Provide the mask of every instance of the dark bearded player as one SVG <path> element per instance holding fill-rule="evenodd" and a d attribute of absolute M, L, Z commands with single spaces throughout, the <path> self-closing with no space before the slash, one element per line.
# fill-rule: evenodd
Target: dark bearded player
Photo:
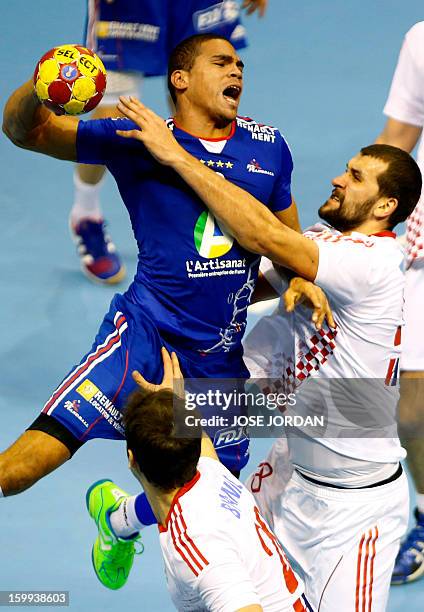
<path fill-rule="evenodd" d="M 247 378 L 248 372 L 243 362 L 241 341 L 246 324 L 247 310 L 258 273 L 259 257 L 242 248 L 216 221 L 193 190 L 174 171 L 159 164 L 139 141 L 121 137 L 138 126 L 129 119 L 82 121 L 67 116 L 57 117 L 41 106 L 29 81 L 12 94 L 5 108 L 3 130 L 17 146 L 65 160 L 106 165 L 114 176 L 129 214 L 139 250 L 139 263 L 135 279 L 124 295 L 116 294 L 91 348 L 79 364 L 72 369 L 47 401 L 40 416 L 12 446 L 0 455 L 0 490 L 5 496 L 19 493 L 69 459 L 79 447 L 92 438 L 123 439 L 121 409 L 135 385 L 130 372 L 139 369 L 149 380 L 159 382 L 164 374 L 159 353 L 163 345 L 177 354 L 185 378 Z M 169 88 L 177 108 L 175 118 L 167 124 L 181 146 L 223 177 L 222 188 L 230 181 L 248 192 L 267 206 L 286 225 L 299 230 L 297 211 L 290 192 L 292 158 L 285 140 L 277 130 L 236 116 L 243 87 L 243 64 L 230 43 L 225 39 L 210 34 L 189 38 L 176 47 L 169 61 Z M 248 460 L 248 441 L 246 436 L 235 444 L 223 445 L 217 449 L 221 461 L 233 472 L 238 472 Z M 140 501 L 135 514 L 145 523 L 154 520 Z M 216 431 L 207 431 L 213 440 Z"/>

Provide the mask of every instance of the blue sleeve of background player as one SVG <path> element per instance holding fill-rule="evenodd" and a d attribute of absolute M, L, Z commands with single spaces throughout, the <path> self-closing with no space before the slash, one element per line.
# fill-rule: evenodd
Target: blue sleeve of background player
<path fill-rule="evenodd" d="M 279 163 L 280 171 L 276 179 L 273 191 L 271 195 L 269 206 L 272 212 L 278 212 L 288 208 L 291 204 L 292 200 L 291 187 L 291 177 L 293 169 L 293 162 L 291 152 L 284 138 L 276 131 L 277 138 L 280 138 L 280 159 Z"/>
<path fill-rule="evenodd" d="M 85 121 L 80 121 L 78 127 L 76 144 L 77 150 L 77 161 L 81 163 L 107 165 L 115 159 L 124 157 L 128 153 L 129 149 L 140 149 L 145 147 L 139 141 L 126 139 L 121 137 L 116 134 L 116 130 L 126 130 L 137 129 L 137 126 L 131 121 L 125 118 L 119 119 L 111 119 L 101 119 Z"/>

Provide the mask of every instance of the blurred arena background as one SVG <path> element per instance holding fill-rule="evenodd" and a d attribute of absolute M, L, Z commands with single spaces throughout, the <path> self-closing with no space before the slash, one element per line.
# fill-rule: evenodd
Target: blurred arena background
<path fill-rule="evenodd" d="M 424 19 L 422 0 L 372 0 L 359 2 L 352 0 L 271 0 L 265 19 L 245 18 L 251 47 L 241 54 L 246 64 L 245 89 L 240 111 L 244 114 L 282 129 L 292 149 L 295 165 L 293 193 L 298 203 L 303 227 L 314 221 L 316 209 L 329 194 L 331 178 L 341 172 L 350 156 L 374 140 L 384 124 L 382 110 L 404 33 L 417 21 Z M 0 265 L 2 317 L 0 420 L 0 449 L 5 448 L 33 421 L 47 397 L 66 372 L 87 351 L 115 289 L 94 286 L 80 273 L 73 245 L 68 234 L 68 215 L 72 198 L 72 166 L 14 148 L 3 136 L 0 140 L 2 183 L 0 198 L 1 222 Z M 173 609 L 166 590 L 155 528 L 144 531 L 145 553 L 137 558 L 130 578 L 124 590 L 112 593 L 101 586 L 92 571 L 90 553 L 95 531 L 85 509 L 85 490 L 96 478 L 109 477 L 131 492 L 137 492 L 137 484 L 128 471 L 123 443 L 95 440 L 79 451 L 72 461 L 21 496 L 0 500 L 0 590 L 69 590 L 71 610 L 142 610 L 167 612 Z M 81 42 L 85 10 L 85 0 L 2 1 L 1 107 L 11 92 L 32 74 L 36 62 L 44 52 L 56 44 Z M 113 231 L 113 238 L 125 260 L 131 277 L 136 265 L 136 246 L 131 234 L 128 218 L 112 180 L 108 177 L 103 190 L 104 211 Z M 389 612 L 423 610 L 424 585 L 424 581 L 391 589 Z M 144 80 L 143 101 L 165 117 L 168 113 L 163 79 L 157 78 Z M 252 440 L 252 458 L 247 471 L 265 454 L 269 440 Z M 250 325 L 261 312 L 255 310 L 250 317 Z"/>

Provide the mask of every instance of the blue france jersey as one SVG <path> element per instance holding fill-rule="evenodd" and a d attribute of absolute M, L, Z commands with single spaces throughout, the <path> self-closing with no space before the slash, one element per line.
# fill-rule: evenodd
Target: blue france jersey
<path fill-rule="evenodd" d="M 128 210 L 139 251 L 137 273 L 125 296 L 136 304 L 154 320 L 162 337 L 173 345 L 204 352 L 232 351 L 239 348 L 246 323 L 247 310 L 258 274 L 259 257 L 245 250 L 218 224 L 199 198 L 175 171 L 156 162 L 140 141 L 118 137 L 116 130 L 134 129 L 135 125 L 127 119 L 79 121 L 77 140 L 78 162 L 106 165 L 116 180 L 121 195 Z M 168 124 L 178 142 L 191 154 L 223 177 L 222 188 L 225 192 L 225 180 L 229 180 L 254 196 L 274 212 L 286 209 L 291 203 L 290 181 L 293 166 L 289 147 L 277 129 L 239 117 L 233 124 L 232 131 L 227 139 L 212 141 L 198 138 L 182 130 L 169 119 Z"/>
<path fill-rule="evenodd" d="M 108 70 L 137 71 L 149 76 L 166 74 L 169 55 L 175 46 L 185 38 L 197 34 L 212 33 L 226 37 L 236 49 L 244 48 L 246 44 L 245 30 L 240 21 L 240 8 L 238 0 L 187 0 L 182 1 L 158 0 L 88 0 L 88 12 L 85 31 L 85 44 L 97 52 Z"/>

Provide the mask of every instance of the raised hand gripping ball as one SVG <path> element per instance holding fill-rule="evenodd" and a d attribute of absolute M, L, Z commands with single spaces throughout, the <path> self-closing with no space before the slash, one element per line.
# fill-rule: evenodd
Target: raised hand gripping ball
<path fill-rule="evenodd" d="M 98 105 L 102 98 L 106 87 L 106 71 L 102 62 L 94 52 L 84 47 L 77 45 L 63 45 L 54 48 L 45 53 L 37 64 L 34 73 L 34 85 L 37 96 L 44 105 L 57 114 L 78 115 L 92 110 Z"/>

